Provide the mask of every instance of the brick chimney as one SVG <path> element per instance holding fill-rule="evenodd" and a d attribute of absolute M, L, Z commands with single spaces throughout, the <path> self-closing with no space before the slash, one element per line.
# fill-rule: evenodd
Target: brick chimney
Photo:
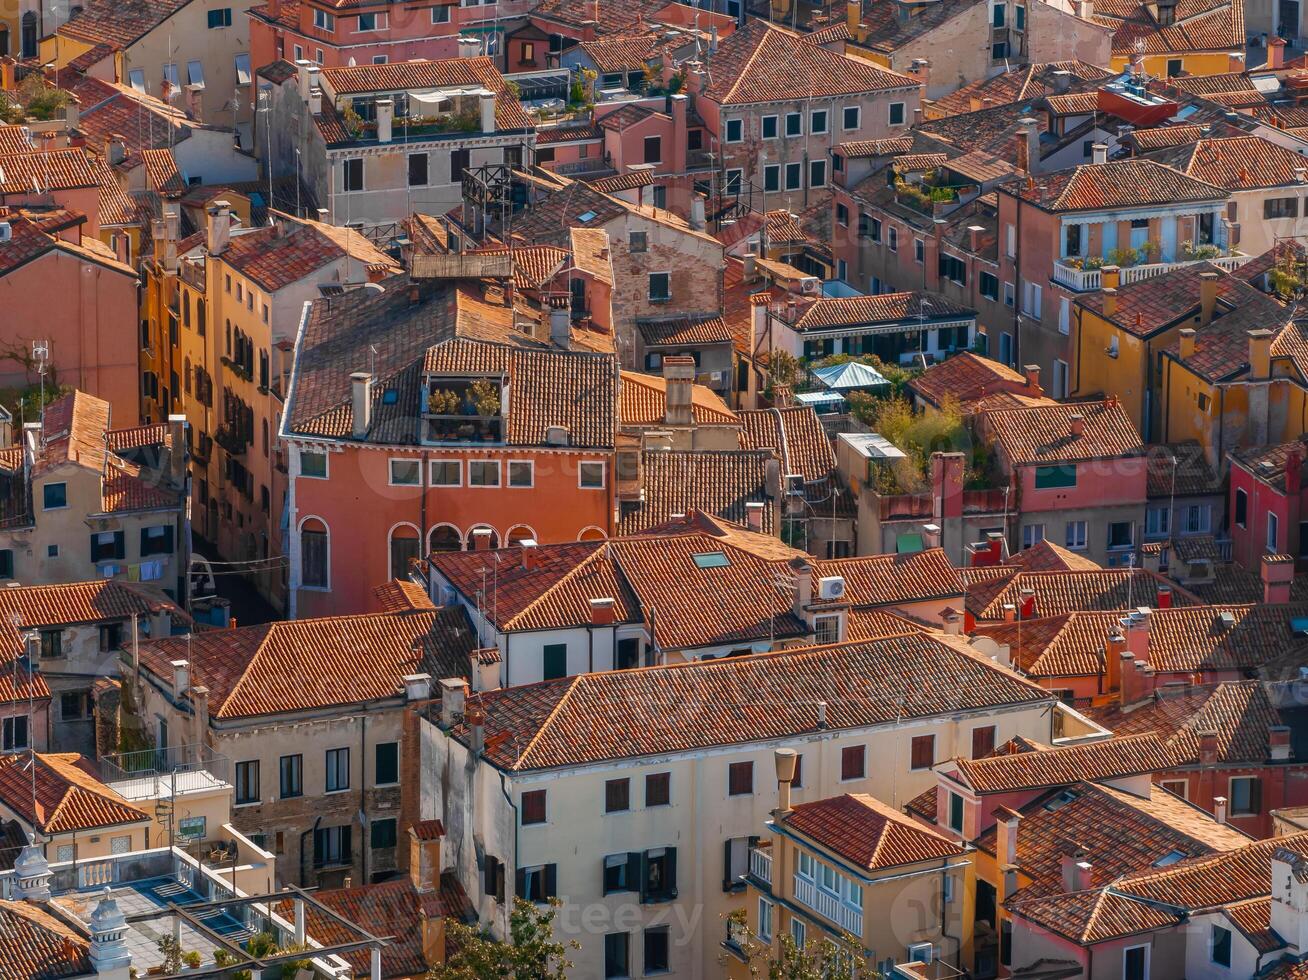
<path fill-rule="evenodd" d="M 940 521 L 963 517 L 963 489 L 966 458 L 962 452 L 952 452 L 948 453 L 936 452 L 930 456 L 935 513 Z"/>
<path fill-rule="evenodd" d="M 1182 328 L 1179 332 L 1179 356 L 1183 361 L 1193 357 L 1195 352 L 1196 332 L 1194 328 Z"/>
<path fill-rule="evenodd" d="M 1025 393 L 1034 397 L 1039 397 L 1043 395 L 1044 391 L 1040 384 L 1041 367 L 1037 364 L 1029 364 L 1024 366 L 1024 372 L 1026 380 L 1025 387 Z"/>
<path fill-rule="evenodd" d="M 988 567 L 998 565 L 1003 559 L 1003 536 L 1001 532 L 989 532 L 985 542 L 979 542 L 971 546 L 970 553 L 970 563 L 972 567 Z"/>
<path fill-rule="evenodd" d="M 1268 604 L 1283 604 L 1290 602 L 1290 592 L 1294 574 L 1294 561 L 1291 556 L 1279 554 L 1264 554 L 1261 560 L 1261 576 L 1263 584 L 1263 603 Z"/>
<path fill-rule="evenodd" d="M 1274 761 L 1282 761 L 1291 758 L 1291 730 L 1289 726 L 1279 725 L 1274 725 L 1268 727 L 1269 747 L 1269 758 Z"/>
<path fill-rule="evenodd" d="M 441 868 L 441 840 L 445 834 L 445 830 L 440 820 L 423 820 L 409 827 L 409 871 L 412 884 L 420 894 L 439 891 Z"/>
<path fill-rule="evenodd" d="M 1173 596 L 1171 587 L 1166 585 L 1159 585 L 1157 588 L 1157 600 L 1159 609 L 1168 609 L 1172 607 Z"/>
<path fill-rule="evenodd" d="M 611 597 L 602 597 L 588 599 L 590 615 L 590 624 L 595 625 L 609 625 L 615 622 L 616 615 L 615 610 L 615 599 Z"/>
<path fill-rule="evenodd" d="M 1267 61 L 1265 67 L 1269 70 L 1281 70 L 1284 66 L 1284 50 L 1287 43 L 1283 38 L 1277 36 L 1269 39 L 1267 45 Z"/>
<path fill-rule="evenodd" d="M 1084 430 L 1084 415 L 1080 413 L 1074 413 L 1070 415 L 1069 424 L 1069 435 L 1072 437 L 1078 437 L 1082 435 Z"/>
<path fill-rule="evenodd" d="M 1218 285 L 1218 273 L 1211 271 L 1206 271 L 1199 274 L 1200 284 L 1200 297 L 1199 326 L 1206 326 L 1213 321 L 1216 304 Z"/>
<path fill-rule="evenodd" d="M 1117 314 L 1118 298 L 1118 293 L 1117 288 L 1106 286 L 1102 288 L 1103 315 L 1107 319 L 1111 319 Z"/>
<path fill-rule="evenodd" d="M 1270 329 L 1261 328 L 1247 331 L 1248 341 L 1248 360 L 1251 379 L 1264 379 L 1270 376 L 1270 347 L 1274 335 Z"/>
<path fill-rule="evenodd" d="M 745 504 L 746 527 L 751 531 L 759 533 L 763 532 L 763 525 L 764 511 L 766 506 L 763 502 L 751 501 Z"/>
<path fill-rule="evenodd" d="M 1063 852 L 1060 856 L 1060 863 L 1063 891 L 1068 892 L 1082 891 L 1091 887 L 1091 866 L 1085 859 L 1086 853 L 1084 849 L 1079 846 L 1069 842 L 1064 848 Z"/>
<path fill-rule="evenodd" d="M 1018 831 L 1022 815 L 1007 807 L 999 806 L 992 814 L 996 820 L 996 859 L 1001 866 L 1013 866 L 1017 865 Z"/>
<path fill-rule="evenodd" d="M 471 533 L 474 545 L 472 550 L 479 551 L 491 551 L 492 537 L 494 533 L 491 528 L 483 527 L 473 528 Z"/>
<path fill-rule="evenodd" d="M 686 355 L 664 357 L 663 365 L 666 389 L 665 406 L 665 424 L 672 426 L 685 427 L 694 425 L 692 406 L 692 390 L 695 368 L 694 358 Z"/>
<path fill-rule="evenodd" d="M 1199 733 L 1199 760 L 1201 765 L 1213 765 L 1217 763 L 1218 749 L 1218 732 L 1211 730 L 1206 730 Z"/>
<path fill-rule="evenodd" d="M 1105 671 L 1106 675 L 1105 680 L 1106 693 L 1121 691 L 1122 671 L 1125 665 L 1122 655 L 1126 649 L 1126 639 L 1119 634 L 1115 633 L 1109 635 L 1105 641 L 1104 653 Z"/>
<path fill-rule="evenodd" d="M 1135 659 L 1132 653 L 1128 650 L 1121 653 L 1119 657 L 1121 682 L 1119 704 L 1123 707 L 1128 707 L 1146 700 L 1152 696 L 1155 682 L 1155 672 L 1152 667 Z"/>

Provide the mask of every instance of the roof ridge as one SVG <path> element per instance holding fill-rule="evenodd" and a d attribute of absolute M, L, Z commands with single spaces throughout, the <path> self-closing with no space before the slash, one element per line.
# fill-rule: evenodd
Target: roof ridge
<path fill-rule="evenodd" d="M 597 547 L 569 569 L 557 580 L 548 586 L 545 590 L 511 618 L 505 622 L 503 629 L 512 629 L 515 623 L 532 611 L 542 602 L 559 588 L 573 580 L 583 569 L 588 567 L 596 558 L 607 551 L 606 547 Z"/>
<path fill-rule="evenodd" d="M 540 724 L 537 730 L 519 755 L 516 764 L 520 766 L 544 735 L 554 720 L 560 713 L 564 706 L 571 698 L 574 691 L 583 678 L 594 676 L 589 674 L 577 674 L 570 677 L 563 694 Z"/>

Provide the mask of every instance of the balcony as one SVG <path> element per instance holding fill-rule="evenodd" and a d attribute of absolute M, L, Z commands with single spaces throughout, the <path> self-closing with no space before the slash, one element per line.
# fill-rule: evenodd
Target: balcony
<path fill-rule="evenodd" d="M 502 442 L 504 430 L 504 394 L 500 379 L 430 378 L 427 384 L 427 405 L 423 417 L 423 441 L 427 443 L 465 442 Z"/>
<path fill-rule="evenodd" d="M 750 875 L 762 883 L 770 885 L 772 881 L 772 857 L 770 849 L 756 848 L 750 850 Z"/>
<path fill-rule="evenodd" d="M 1249 261 L 1251 257 L 1241 254 L 1202 259 L 1194 259 L 1176 262 L 1166 262 L 1124 266 L 1120 270 L 1120 284 L 1124 286 L 1201 262 L 1210 262 L 1215 266 L 1229 272 L 1233 271 Z M 1100 268 L 1082 268 L 1060 261 L 1055 261 L 1052 278 L 1055 283 L 1077 292 L 1095 291 L 1101 289 L 1102 277 Z"/>
<path fill-rule="evenodd" d="M 130 801 L 173 799 L 185 795 L 230 790 L 230 760 L 203 744 L 196 744 L 112 754 L 98 760 L 102 781 Z"/>
<path fill-rule="evenodd" d="M 863 912 L 845 904 L 836 896 L 822 890 L 812 881 L 797 874 L 793 878 L 795 899 L 835 924 L 842 930 L 856 937 L 863 937 Z"/>

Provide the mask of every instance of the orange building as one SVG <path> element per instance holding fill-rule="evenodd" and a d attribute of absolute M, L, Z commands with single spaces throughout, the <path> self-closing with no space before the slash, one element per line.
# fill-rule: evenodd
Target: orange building
<path fill-rule="evenodd" d="M 370 610 L 376 585 L 407 574 L 410 562 L 431 551 L 491 548 L 528 539 L 557 542 L 605 538 L 611 530 L 618 371 L 609 336 L 571 327 L 568 310 L 536 310 L 492 296 L 496 289 L 398 276 L 369 287 L 313 302 L 301 327 L 281 435 L 289 448 L 290 482 L 287 510 L 291 618 Z"/>

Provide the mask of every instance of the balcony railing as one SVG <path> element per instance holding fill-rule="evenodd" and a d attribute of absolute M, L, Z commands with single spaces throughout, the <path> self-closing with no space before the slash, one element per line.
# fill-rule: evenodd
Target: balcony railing
<path fill-rule="evenodd" d="M 760 881 L 770 885 L 772 881 L 772 858 L 770 850 L 759 848 L 753 848 L 750 852 L 750 874 Z"/>
<path fill-rule="evenodd" d="M 852 908 L 845 904 L 837 897 L 818 888 L 814 882 L 796 874 L 794 878 L 794 893 L 796 900 L 834 923 L 842 930 L 856 937 L 863 937 L 863 915 L 861 911 Z"/>
<path fill-rule="evenodd" d="M 121 795 L 130 800 L 157 799 L 191 793 L 222 789 L 230 784 L 230 760 L 203 743 L 107 755 L 99 760 L 101 779 Z"/>
<path fill-rule="evenodd" d="M 1120 285 L 1126 285 L 1156 276 L 1203 261 L 1207 261 L 1228 272 L 1240 267 L 1252 257 L 1244 255 L 1229 255 L 1205 259 L 1197 259 L 1166 263 L 1154 263 L 1121 267 L 1120 272 Z M 1102 287 L 1102 270 L 1098 268 L 1086 269 L 1055 261 L 1052 279 L 1057 283 L 1078 292 L 1096 291 Z"/>

